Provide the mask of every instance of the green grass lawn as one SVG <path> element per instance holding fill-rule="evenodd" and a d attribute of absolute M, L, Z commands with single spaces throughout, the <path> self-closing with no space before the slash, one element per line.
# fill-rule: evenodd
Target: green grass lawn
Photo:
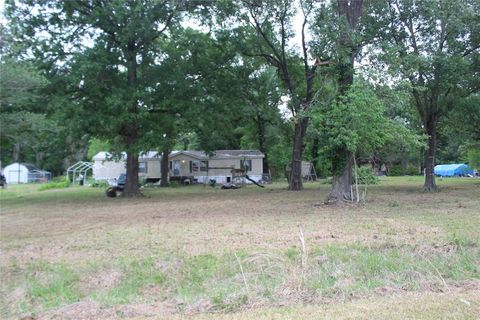
<path fill-rule="evenodd" d="M 180 317 L 242 319 L 258 318 L 273 319 L 319 318 L 372 319 L 437 318 L 475 319 L 480 312 L 480 179 L 460 178 L 437 180 L 441 192 L 432 194 L 421 193 L 423 177 L 383 178 L 379 185 L 369 186 L 368 202 L 332 208 L 321 204 L 330 190 L 326 183 L 307 183 L 303 192 L 288 192 L 285 183 L 276 183 L 263 189 L 253 186 L 237 190 L 229 190 L 200 186 L 143 189 L 145 197 L 139 199 L 107 198 L 101 188 L 79 187 L 38 191 L 38 185 L 11 185 L 0 193 L 1 252 L 0 261 L 1 301 L 0 318 L 13 319 L 33 314 L 42 318 L 109 318 L 158 316 L 162 318 Z"/>

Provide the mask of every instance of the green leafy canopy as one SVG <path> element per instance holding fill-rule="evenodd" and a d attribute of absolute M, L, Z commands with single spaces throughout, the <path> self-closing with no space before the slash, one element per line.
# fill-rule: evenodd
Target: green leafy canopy
<path fill-rule="evenodd" d="M 332 149 L 337 148 L 345 148 L 352 153 L 365 152 L 370 152 L 382 146 L 389 136 L 389 130 L 390 122 L 385 115 L 385 106 L 372 89 L 365 84 L 358 83 L 351 86 L 345 95 L 330 103 L 323 103 L 319 104 L 312 115 L 313 121 L 316 126 L 321 137 L 325 140 L 324 144 Z"/>

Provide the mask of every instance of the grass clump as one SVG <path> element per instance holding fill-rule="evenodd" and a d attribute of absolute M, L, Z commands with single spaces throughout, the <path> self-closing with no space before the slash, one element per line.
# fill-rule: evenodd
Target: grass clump
<path fill-rule="evenodd" d="M 62 176 L 63 177 L 59 177 L 55 178 L 51 181 L 41 185 L 40 186 L 38 189 L 38 191 L 42 191 L 52 189 L 56 189 L 67 188 L 70 186 L 70 182 L 67 178 Z"/>
<path fill-rule="evenodd" d="M 309 267 L 305 288 L 313 291 L 320 296 L 355 295 L 372 292 L 381 288 L 387 288 L 400 291 L 434 287 L 444 287 L 450 281 L 457 281 L 480 278 L 480 271 L 478 267 L 480 253 L 478 248 L 468 248 L 457 247 L 447 250 L 429 248 L 423 252 L 409 246 L 389 248 L 351 247 L 344 246 L 341 250 L 329 248 L 314 251 L 313 261 L 318 261 L 315 256 L 323 257 L 316 267 L 312 263 Z"/>
<path fill-rule="evenodd" d="M 80 297 L 78 288 L 79 276 L 70 268 L 63 264 L 40 262 L 30 266 L 28 275 L 26 280 L 27 292 L 29 299 L 33 305 L 40 304 L 45 308 L 51 308 L 65 304 L 69 304 L 79 300 Z"/>
<path fill-rule="evenodd" d="M 92 187 L 96 188 L 100 188 L 105 189 L 109 187 L 111 185 L 105 180 L 98 180 L 98 181 L 94 179 L 88 179 L 86 184 Z"/>
<path fill-rule="evenodd" d="M 208 299 L 212 304 L 212 308 L 219 310 L 228 310 L 232 309 L 232 304 L 238 304 L 238 299 L 237 295 L 242 294 L 243 287 L 240 268 L 234 255 L 228 254 L 220 256 L 216 256 L 208 254 L 184 258 L 181 269 L 176 279 L 177 283 L 169 283 L 176 287 L 179 298 L 187 303 L 193 303 L 201 299 Z"/>
<path fill-rule="evenodd" d="M 103 302 L 109 304 L 124 304 L 139 300 L 142 296 L 142 290 L 148 286 L 158 286 L 163 284 L 166 279 L 165 275 L 156 264 L 156 260 L 151 257 L 139 260 L 123 258 L 120 263 L 121 264 L 122 276 L 118 284 L 107 292 L 105 295 L 101 294 L 94 294 L 94 297 Z"/>

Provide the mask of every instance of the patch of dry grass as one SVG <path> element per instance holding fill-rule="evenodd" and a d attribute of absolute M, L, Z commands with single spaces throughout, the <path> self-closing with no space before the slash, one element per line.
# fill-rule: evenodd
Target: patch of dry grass
<path fill-rule="evenodd" d="M 251 319 L 268 319 L 272 320 L 305 319 L 363 319 L 367 320 L 380 319 L 396 319 L 400 320 L 409 319 L 429 319 L 433 320 L 442 319 L 477 319 L 480 312 L 480 290 L 466 293 L 424 293 L 420 294 L 414 293 L 384 297 L 373 297 L 366 299 L 361 299 L 344 303 L 327 304 L 318 306 L 311 305 L 307 306 L 302 305 L 274 308 L 249 310 L 232 314 L 204 314 L 188 318 L 197 320 L 212 319 L 236 320 Z M 177 317 L 173 319 L 183 319 L 183 317 Z"/>
<path fill-rule="evenodd" d="M 365 297 L 409 298 L 430 299 L 428 293 L 444 291 L 442 298 L 449 302 L 457 293 L 468 295 L 478 289 L 480 228 L 480 181 L 473 179 L 446 179 L 438 182 L 443 191 L 435 194 L 421 194 L 421 178 L 384 178 L 379 185 L 370 187 L 369 202 L 361 206 L 329 207 L 317 205 L 327 196 L 329 185 L 308 184 L 303 192 L 287 192 L 284 184 L 269 185 L 265 190 L 252 186 L 239 190 L 222 190 L 199 186 L 180 188 L 145 190 L 146 199 L 108 199 L 101 189 L 75 188 L 39 192 L 29 186 L 13 186 L 0 192 L 1 253 L 0 260 L 4 316 L 15 317 L 22 313 L 39 312 L 47 317 L 60 310 L 66 314 L 90 308 L 101 317 L 131 316 L 163 313 L 168 314 L 234 310 L 300 303 L 330 303 L 329 312 L 345 310 L 346 304 L 359 299 L 374 307 Z M 316 307 L 294 307 L 265 310 L 265 317 L 279 313 L 283 318 L 304 312 L 307 319 Z M 32 279 L 41 284 L 39 294 L 32 296 Z M 47 296 L 54 292 L 49 304 L 37 297 Z M 60 276 L 60 285 L 45 281 Z M 244 315 L 261 315 L 263 311 L 251 311 Z M 305 244 L 304 249 L 299 238 L 300 231 Z M 462 287 L 465 293 L 458 293 L 457 286 Z"/>

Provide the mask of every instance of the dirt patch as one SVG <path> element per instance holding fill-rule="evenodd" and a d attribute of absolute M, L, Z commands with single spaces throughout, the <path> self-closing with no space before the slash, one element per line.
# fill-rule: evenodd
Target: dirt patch
<path fill-rule="evenodd" d="M 457 281 L 456 281 L 450 284 L 451 291 L 452 290 L 453 290 L 461 292 L 473 291 L 472 290 L 480 291 L 480 280 L 474 279 L 469 280 Z"/>
<path fill-rule="evenodd" d="M 97 303 L 89 301 L 81 301 L 76 303 L 64 306 L 60 308 L 46 312 L 38 316 L 32 315 L 31 317 L 36 320 L 50 320 L 54 319 L 73 320 L 88 320 L 103 319 L 107 320 L 112 319 L 143 317 L 160 317 L 171 316 L 177 312 L 176 305 L 172 303 L 139 304 L 123 305 L 108 307 L 103 307 Z"/>
<path fill-rule="evenodd" d="M 18 301 L 22 301 L 24 298 L 26 294 L 26 292 L 24 288 L 22 287 L 17 287 L 12 291 L 4 296 L 2 301 L 6 306 L 17 303 Z"/>
<path fill-rule="evenodd" d="M 383 286 L 385 287 L 380 287 L 375 289 L 374 291 L 377 295 L 384 296 L 390 296 L 396 294 L 402 294 L 406 292 L 402 288 L 387 286 Z"/>
<path fill-rule="evenodd" d="M 414 250 L 414 254 L 416 254 L 422 256 L 428 256 L 432 254 L 436 254 L 441 253 L 441 254 L 456 253 L 458 249 L 459 249 L 457 245 L 445 244 L 443 245 L 421 245 L 417 246 Z"/>
<path fill-rule="evenodd" d="M 81 301 L 76 303 L 64 306 L 58 309 L 47 312 L 34 319 L 41 320 L 61 319 L 70 320 L 82 320 L 105 319 L 115 319 L 116 317 L 114 310 L 110 309 L 103 308 L 97 303 L 89 301 Z"/>
<path fill-rule="evenodd" d="M 186 315 L 190 315 L 214 311 L 215 306 L 214 305 L 209 299 L 200 299 L 195 303 L 186 307 L 184 312 Z"/>
<path fill-rule="evenodd" d="M 146 317 L 160 317 L 170 316 L 177 312 L 176 304 L 171 303 L 157 303 L 153 304 L 138 304 L 118 306 L 114 308 L 116 315 L 121 318 Z"/>
<path fill-rule="evenodd" d="M 118 270 L 106 270 L 104 271 L 96 272 L 95 274 L 91 274 L 84 278 L 80 280 L 79 288 L 80 292 L 84 292 L 87 293 L 93 291 L 102 292 L 106 292 L 111 289 L 115 287 L 120 281 L 123 273 Z"/>

